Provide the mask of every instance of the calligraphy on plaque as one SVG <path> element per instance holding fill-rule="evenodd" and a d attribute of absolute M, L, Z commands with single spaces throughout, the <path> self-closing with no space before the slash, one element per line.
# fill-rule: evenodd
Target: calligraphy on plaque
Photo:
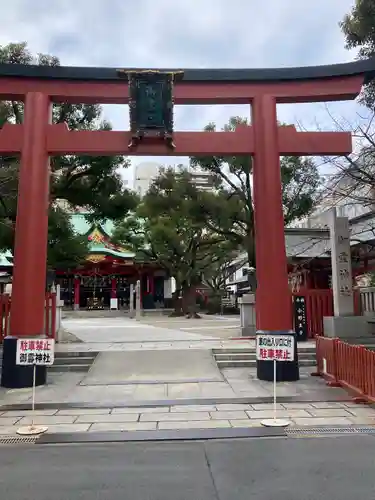
<path fill-rule="evenodd" d="M 137 146 L 142 140 L 164 140 L 169 148 L 174 149 L 173 135 L 174 117 L 173 113 L 174 109 L 173 90 L 176 75 L 180 75 L 184 72 L 166 72 L 155 70 L 118 70 L 118 72 L 128 77 L 129 91 L 129 106 L 131 139 L 129 144 L 129 148 Z"/>
<path fill-rule="evenodd" d="M 351 264 L 350 246 L 350 242 L 346 229 L 344 221 L 342 224 L 337 224 L 336 244 L 337 252 L 337 279 L 339 295 L 344 296 L 352 296 L 352 287 Z M 340 217 L 338 220 L 340 221 Z"/>
<path fill-rule="evenodd" d="M 294 295 L 294 299 L 293 303 L 294 309 L 294 326 L 296 334 L 297 341 L 306 341 L 308 336 L 308 327 L 307 320 L 306 301 L 304 296 Z"/>

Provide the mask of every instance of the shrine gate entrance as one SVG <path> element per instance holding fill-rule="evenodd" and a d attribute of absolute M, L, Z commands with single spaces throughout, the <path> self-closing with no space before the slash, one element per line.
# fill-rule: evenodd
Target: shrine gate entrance
<path fill-rule="evenodd" d="M 0 154 L 20 154 L 21 158 L 14 256 L 11 321 L 12 336 L 35 337 L 43 333 L 49 193 L 49 157 L 55 155 L 128 155 L 219 156 L 253 155 L 253 176 L 257 273 L 258 285 L 256 295 L 257 329 L 269 332 L 284 332 L 293 329 L 285 247 L 279 155 L 342 155 L 351 153 L 352 141 L 350 132 L 297 132 L 294 126 L 277 126 L 276 103 L 296 103 L 355 99 L 365 82 L 374 77 L 374 60 L 368 60 L 339 65 L 283 69 L 229 70 L 189 69 L 184 71 L 120 70 L 104 68 L 52 67 L 20 65 L 0 65 L 0 99 L 25 101 L 24 121 L 22 125 L 5 125 L 0 132 Z M 252 106 L 252 126 L 239 126 L 235 132 L 174 132 L 173 127 L 173 104 L 247 104 Z M 113 104 L 130 104 L 131 131 L 69 131 L 65 124 L 51 124 L 51 104 L 55 102 Z M 15 356 L 14 348 L 8 347 L 15 338 L 4 340 L 4 362 Z M 18 387 L 17 370 L 22 369 L 14 364 L 14 387 Z M 296 371 L 291 377 L 298 378 Z"/>

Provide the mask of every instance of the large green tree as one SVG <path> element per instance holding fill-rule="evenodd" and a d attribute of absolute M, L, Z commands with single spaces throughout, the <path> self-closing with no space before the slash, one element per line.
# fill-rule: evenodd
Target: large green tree
<path fill-rule="evenodd" d="M 80 236 L 75 234 L 66 213 L 79 207 L 89 211 L 92 219 L 115 219 L 123 218 L 127 211 L 135 206 L 135 197 L 125 188 L 118 168 L 128 166 L 128 161 L 121 156 L 90 157 L 69 155 L 51 158 L 51 202 L 49 222 L 49 249 L 48 260 L 51 267 L 61 267 L 79 261 L 86 251 Z M 0 162 L 0 249 L 12 249 L 13 245 L 16 213 L 16 202 L 19 159 L 2 156 Z M 76 104 L 53 104 L 53 123 L 66 123 L 71 130 L 86 130 L 111 129 L 111 125 L 102 118 L 102 108 L 98 105 Z M 0 46 L 0 63 L 15 64 L 33 64 L 55 66 L 59 65 L 59 60 L 53 56 L 41 54 L 34 57 L 28 49 L 26 42 Z M 22 102 L 3 102 L 0 107 L 0 127 L 7 123 L 22 123 L 24 107 Z M 57 251 L 57 241 L 60 247 Z"/>
<path fill-rule="evenodd" d="M 88 239 L 81 235 L 75 234 L 70 219 L 70 215 L 60 206 L 56 202 L 52 202 L 49 208 L 49 221 L 47 251 L 48 255 L 48 267 L 51 269 L 63 269 L 74 268 L 84 259 L 88 252 Z M 0 251 L 9 250 L 13 249 L 15 230 L 15 219 L 17 200 L 17 182 L 18 164 L 16 162 L 3 165 L 0 169 Z"/>
<path fill-rule="evenodd" d="M 175 314 L 186 314 L 191 317 L 196 316 L 195 307 L 195 299 L 196 287 L 200 284 L 205 273 L 209 273 L 216 262 L 223 259 L 223 251 L 233 251 L 233 244 L 223 236 L 206 228 L 196 215 L 205 201 L 205 195 L 195 186 L 190 174 L 184 170 L 176 172 L 171 169 L 167 169 L 155 180 L 132 216 L 117 224 L 112 238 L 121 244 L 130 246 L 136 254 L 138 259 L 154 262 L 176 280 L 176 298 L 182 295 L 182 302 L 176 301 L 176 307 Z M 212 197 L 221 196 L 212 194 Z"/>
<path fill-rule="evenodd" d="M 252 160 L 251 156 L 237 157 L 192 157 L 190 160 L 192 167 L 211 172 L 218 196 L 214 197 L 207 193 L 203 204 L 204 209 L 197 214 L 205 223 L 207 227 L 228 239 L 247 252 L 249 265 L 255 267 L 254 227 L 254 209 L 252 189 Z M 317 167 L 311 159 L 299 157 L 284 156 L 280 158 L 284 219 L 286 225 L 310 213 L 316 201 L 320 184 L 320 179 Z M 232 117 L 222 130 L 233 132 L 239 124 L 247 124 L 247 120 L 239 117 Z M 206 131 L 216 131 L 216 125 L 212 123 L 205 127 Z"/>
<path fill-rule="evenodd" d="M 365 59 L 375 55 L 375 4 L 374 0 L 356 0 L 351 12 L 346 15 L 340 24 L 340 26 L 345 36 L 346 42 L 347 49 L 358 49 L 358 58 Z M 375 111 L 375 83 L 373 81 L 365 87 L 361 97 L 362 102 L 371 109 Z"/>
<path fill-rule="evenodd" d="M 334 195 L 339 200 L 341 205 L 346 205 L 349 210 L 353 207 L 359 207 L 361 211 L 366 210 L 371 210 L 373 206 L 373 197 L 375 186 L 375 132 L 374 125 L 375 103 L 375 82 L 370 82 L 364 87 L 360 96 L 360 102 L 368 108 L 367 114 L 364 109 L 359 112 L 356 120 L 352 125 L 353 133 L 356 140 L 356 147 L 350 156 L 325 159 L 336 167 L 335 175 L 331 177 L 326 187 L 326 192 L 328 196 Z M 346 49 L 356 49 L 358 59 L 366 59 L 375 56 L 375 0 L 356 0 L 351 10 L 339 24 L 345 37 Z M 342 131 L 342 124 L 334 118 L 338 131 Z"/>

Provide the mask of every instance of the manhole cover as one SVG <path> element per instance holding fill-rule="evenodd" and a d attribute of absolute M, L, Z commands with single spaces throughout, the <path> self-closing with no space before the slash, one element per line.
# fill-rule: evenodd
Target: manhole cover
<path fill-rule="evenodd" d="M 375 433 L 375 427 L 358 427 L 352 426 L 350 427 L 306 427 L 300 428 L 296 427 L 288 428 L 284 431 L 289 435 L 307 435 L 346 434 L 364 434 Z"/>
<path fill-rule="evenodd" d="M 35 444 L 39 436 L 0 436 L 0 445 L 23 444 Z"/>

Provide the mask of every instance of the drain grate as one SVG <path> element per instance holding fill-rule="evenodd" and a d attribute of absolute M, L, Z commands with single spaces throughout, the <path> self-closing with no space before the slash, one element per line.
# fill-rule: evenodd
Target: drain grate
<path fill-rule="evenodd" d="M 370 434 L 375 433 L 375 427 L 360 427 L 353 426 L 349 427 L 307 427 L 299 428 L 297 427 L 285 429 L 286 434 L 291 436 L 296 435 L 315 435 L 338 434 Z"/>
<path fill-rule="evenodd" d="M 23 444 L 35 444 L 39 437 L 40 436 L 0 436 L 0 445 Z"/>

